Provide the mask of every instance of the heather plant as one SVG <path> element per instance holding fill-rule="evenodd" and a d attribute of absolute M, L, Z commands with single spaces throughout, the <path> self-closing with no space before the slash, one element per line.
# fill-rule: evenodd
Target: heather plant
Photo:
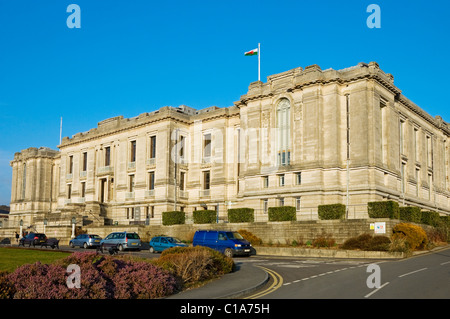
<path fill-rule="evenodd" d="M 15 292 L 15 288 L 14 285 L 8 277 L 8 272 L 4 271 L 0 271 L 0 299 L 12 299 Z"/>
<path fill-rule="evenodd" d="M 163 297 L 173 293 L 178 289 L 175 277 L 168 272 L 150 263 L 141 261 L 139 262 L 130 262 L 116 272 L 112 279 L 115 286 L 115 299 L 150 299 Z"/>
<path fill-rule="evenodd" d="M 34 264 L 28 264 L 18 267 L 13 273 L 8 276 L 9 279 L 14 285 L 15 292 L 13 297 L 16 299 L 60 299 L 65 298 L 69 290 L 66 284 L 66 272 L 65 268 L 59 265 L 52 264 L 48 265 L 37 262 Z"/>

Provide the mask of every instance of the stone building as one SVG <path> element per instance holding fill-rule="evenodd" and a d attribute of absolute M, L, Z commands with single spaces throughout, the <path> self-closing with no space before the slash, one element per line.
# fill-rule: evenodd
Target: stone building
<path fill-rule="evenodd" d="M 63 139 L 58 151 L 42 148 L 30 148 L 17 153 L 11 163 L 13 171 L 11 202 L 11 227 L 19 223 L 36 224 L 70 225 L 72 218 L 97 225 L 110 224 L 161 224 L 162 211 L 183 210 L 189 219 L 195 209 L 218 209 L 220 219 L 226 219 L 227 208 L 254 207 L 257 221 L 266 221 L 268 207 L 285 205 L 297 207 L 297 219 L 317 219 L 317 205 L 339 203 L 347 204 L 347 218 L 367 218 L 367 202 L 389 199 L 397 201 L 402 205 L 412 205 L 446 214 L 450 213 L 449 142 L 450 126 L 438 116 L 432 117 L 404 96 L 394 84 L 393 76 L 382 71 L 374 61 L 339 70 L 323 70 L 317 65 L 302 67 L 268 77 L 265 83 L 259 81 L 251 83 L 247 93 L 231 106 L 226 108 L 213 107 L 197 110 L 186 106 L 166 107 L 128 119 L 120 116 L 101 121 L 96 128 Z"/>

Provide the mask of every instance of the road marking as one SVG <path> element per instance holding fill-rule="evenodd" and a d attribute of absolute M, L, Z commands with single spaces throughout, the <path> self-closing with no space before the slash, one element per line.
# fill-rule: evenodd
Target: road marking
<path fill-rule="evenodd" d="M 429 268 L 424 268 L 414 271 L 398 276 L 399 278 L 412 274 L 428 269 Z"/>
<path fill-rule="evenodd" d="M 449 264 L 450 262 L 450 261 L 446 262 L 439 264 L 442 265 Z"/>
<path fill-rule="evenodd" d="M 273 283 L 266 289 L 260 292 L 250 296 L 243 298 L 244 299 L 254 299 L 259 298 L 265 295 L 269 294 L 278 289 L 283 285 L 283 279 L 281 275 L 274 271 L 270 269 L 261 266 L 257 266 L 260 268 L 266 271 L 273 279 Z"/>
<path fill-rule="evenodd" d="M 388 282 L 386 282 L 386 283 L 382 285 L 378 288 L 373 291 L 365 296 L 363 297 L 368 298 L 375 293 L 384 287 L 388 284 L 390 283 Z"/>

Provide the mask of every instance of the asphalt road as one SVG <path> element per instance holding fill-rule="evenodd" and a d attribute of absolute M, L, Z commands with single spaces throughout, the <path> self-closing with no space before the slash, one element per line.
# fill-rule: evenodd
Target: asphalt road
<path fill-rule="evenodd" d="M 268 272 L 272 279 L 265 288 L 248 296 L 249 299 L 320 299 L 324 298 L 329 299 L 450 299 L 450 248 L 432 253 L 429 253 L 401 260 L 389 261 L 314 259 L 288 258 L 266 258 L 260 257 L 250 258 L 247 262 L 251 262 L 254 267 L 262 267 Z M 372 266 L 377 264 L 379 268 Z"/>

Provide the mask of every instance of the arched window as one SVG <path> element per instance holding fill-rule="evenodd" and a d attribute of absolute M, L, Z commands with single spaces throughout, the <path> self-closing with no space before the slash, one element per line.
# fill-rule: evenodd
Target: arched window
<path fill-rule="evenodd" d="M 278 133 L 277 142 L 278 164 L 284 166 L 290 164 L 290 147 L 291 149 L 290 140 L 290 102 L 287 98 L 283 98 L 278 102 L 277 107 L 277 121 Z"/>

